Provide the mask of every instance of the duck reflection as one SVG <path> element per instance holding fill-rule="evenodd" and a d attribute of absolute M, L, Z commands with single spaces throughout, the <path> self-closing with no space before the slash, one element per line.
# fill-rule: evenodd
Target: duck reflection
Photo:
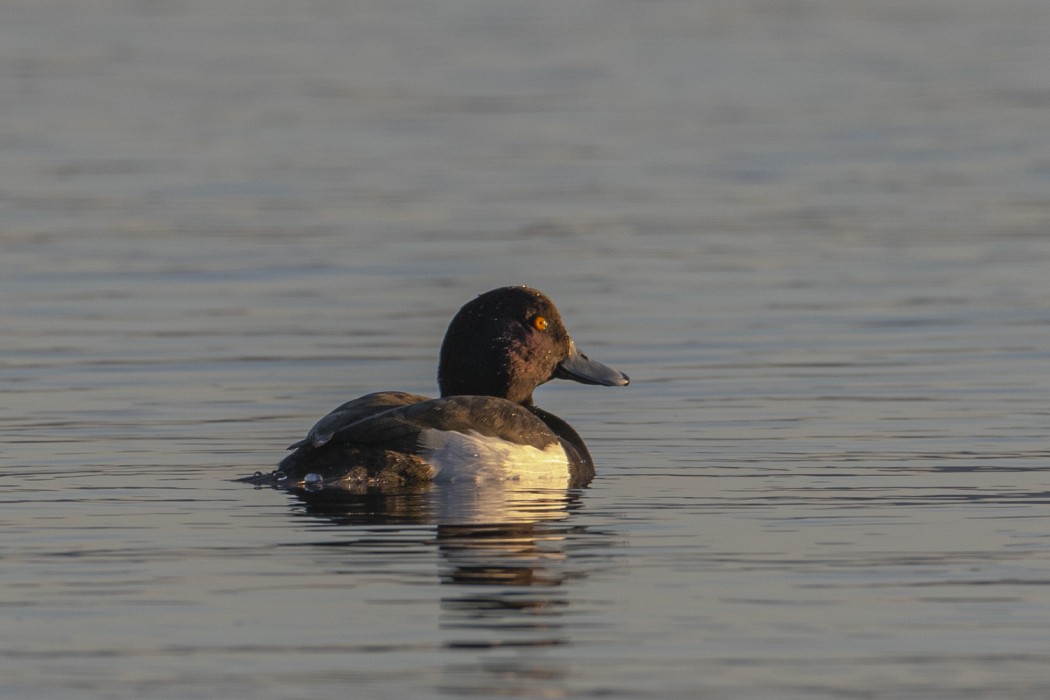
<path fill-rule="evenodd" d="M 514 482 L 497 482 L 456 489 L 451 485 L 425 484 L 412 489 L 395 491 L 374 489 L 358 492 L 339 490 L 298 491 L 294 493 L 304 509 L 301 515 L 344 526 L 409 525 L 435 525 L 433 544 L 441 555 L 438 574 L 442 583 L 453 585 L 514 586 L 558 586 L 566 579 L 582 575 L 574 572 L 565 547 L 569 536 L 582 537 L 587 531 L 568 525 L 572 513 L 582 506 L 580 489 L 522 487 Z"/>
<path fill-rule="evenodd" d="M 508 481 L 496 481 L 491 483 L 473 484 L 466 488 L 453 484 L 428 483 L 395 489 L 371 488 L 352 491 L 344 489 L 289 489 L 303 507 L 301 515 L 340 525 L 383 525 L 410 524 L 454 527 L 503 528 L 566 520 L 572 512 L 581 506 L 581 490 L 562 486 L 549 487 Z"/>
<path fill-rule="evenodd" d="M 558 586 L 566 580 L 585 576 L 585 571 L 574 566 L 567 549 L 568 541 L 588 537 L 588 530 L 570 525 L 572 514 L 582 506 L 582 491 L 578 489 L 526 487 L 513 482 L 496 482 L 465 487 L 453 485 L 427 484 L 408 490 L 387 491 L 376 489 L 358 492 L 339 490 L 300 491 L 295 494 L 303 508 L 302 515 L 342 526 L 431 525 L 436 527 L 433 544 L 441 555 L 438 574 L 442 583 L 453 585 L 505 586 L 513 587 Z M 464 600 L 452 607 L 463 609 Z"/>
<path fill-rule="evenodd" d="M 558 646 L 570 643 L 574 633 L 568 623 L 573 597 L 563 584 L 573 578 L 585 578 L 585 571 L 574 566 L 566 546 L 573 534 L 571 529 L 546 523 L 519 523 L 508 525 L 444 525 L 438 527 L 438 547 L 441 553 L 440 576 L 442 584 L 452 587 L 440 600 L 447 647 L 462 649 L 528 648 Z M 486 675 L 493 660 L 477 658 L 477 667 L 468 671 L 458 666 L 452 675 L 459 678 L 466 673 Z M 544 667 L 537 675 L 537 679 L 549 678 L 557 669 Z M 518 688 L 531 684 L 519 669 Z M 498 671 L 495 675 L 503 677 L 506 671 Z"/>
<path fill-rule="evenodd" d="M 330 555 L 337 550 L 354 559 L 350 568 L 342 553 L 338 556 L 340 570 L 361 571 L 361 566 L 382 567 L 384 558 L 409 556 L 398 563 L 398 570 L 404 572 L 406 560 L 428 568 L 435 566 L 425 551 L 437 552 L 436 578 L 443 593 L 439 594 L 441 642 L 449 650 L 530 649 L 568 645 L 595 627 L 592 617 L 600 607 L 587 597 L 586 589 L 570 585 L 609 565 L 614 536 L 572 522 L 583 505 L 583 491 L 571 488 L 541 488 L 511 482 L 459 485 L 428 484 L 410 490 L 354 492 L 322 490 L 297 492 L 296 514 L 354 530 L 344 543 L 329 539 L 315 544 Z M 511 659 L 484 655 L 460 657 L 446 668 L 448 687 L 457 688 L 468 678 L 488 688 L 507 690 L 506 677 L 513 675 L 515 689 L 545 694 L 552 682 L 570 671 L 557 655 Z"/>
<path fill-rule="evenodd" d="M 463 526 L 449 525 L 439 526 L 437 540 L 442 556 L 443 570 L 440 577 L 444 583 L 455 584 L 497 586 L 558 586 L 568 577 L 563 568 L 567 558 L 563 549 L 565 534 L 561 528 L 546 528 L 533 523 L 521 523 L 506 525 Z"/>

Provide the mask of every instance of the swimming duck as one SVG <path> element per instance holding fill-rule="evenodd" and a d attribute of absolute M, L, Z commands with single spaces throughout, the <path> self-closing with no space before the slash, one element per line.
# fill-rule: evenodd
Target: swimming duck
<path fill-rule="evenodd" d="M 438 377 L 440 399 L 396 391 L 372 393 L 343 404 L 318 421 L 272 474 L 251 476 L 245 481 L 297 488 L 339 487 L 352 489 L 462 480 L 505 479 L 557 479 L 578 487 L 589 482 L 594 474 L 593 460 L 580 436 L 567 422 L 533 404 L 533 391 L 555 377 L 594 385 L 623 386 L 630 382 L 626 375 L 588 358 L 577 349 L 552 301 L 540 291 L 521 285 L 487 291 L 464 305 L 451 321 L 440 350 Z"/>

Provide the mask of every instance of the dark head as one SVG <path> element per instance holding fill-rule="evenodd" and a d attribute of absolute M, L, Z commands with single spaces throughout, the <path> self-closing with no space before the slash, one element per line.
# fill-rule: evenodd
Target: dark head
<path fill-rule="evenodd" d="M 556 377 L 591 384 L 624 386 L 630 381 L 627 376 L 588 358 L 576 349 L 552 301 L 539 291 L 524 286 L 499 288 L 483 294 L 464 305 L 452 320 L 441 348 L 438 378 L 442 396 L 461 395 L 484 395 L 495 396 L 531 406 L 533 392 L 536 387 Z"/>

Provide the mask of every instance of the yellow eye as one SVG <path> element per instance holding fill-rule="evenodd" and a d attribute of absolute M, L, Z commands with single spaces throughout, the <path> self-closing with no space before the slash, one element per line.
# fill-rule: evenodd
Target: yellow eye
<path fill-rule="evenodd" d="M 548 321 L 545 317 L 541 316 L 536 316 L 533 320 L 532 324 L 536 329 L 541 331 L 545 330 L 548 326 Z"/>

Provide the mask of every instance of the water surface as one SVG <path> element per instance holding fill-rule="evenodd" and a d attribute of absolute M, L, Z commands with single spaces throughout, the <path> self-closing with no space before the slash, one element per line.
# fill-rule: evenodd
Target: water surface
<path fill-rule="evenodd" d="M 1049 6 L 1041 2 L 721 2 L 151 3 L 146 2 L 8 3 L 0 13 L 0 386 L 0 530 L 0 694 L 21 698 L 304 698 L 561 697 L 674 698 L 1040 697 L 1050 690 L 1050 451 L 1047 447 L 1050 327 L 1050 141 L 1046 127 Z M 349 397 L 384 388 L 433 393 L 437 351 L 448 318 L 473 294 L 507 283 L 530 283 L 553 296 L 582 350 L 633 377 L 625 390 L 552 383 L 536 393 L 540 405 L 568 419 L 586 439 L 600 471 L 590 488 L 571 492 L 504 485 L 474 491 L 436 487 L 376 496 L 293 495 L 231 481 L 272 466 L 318 417 Z"/>

